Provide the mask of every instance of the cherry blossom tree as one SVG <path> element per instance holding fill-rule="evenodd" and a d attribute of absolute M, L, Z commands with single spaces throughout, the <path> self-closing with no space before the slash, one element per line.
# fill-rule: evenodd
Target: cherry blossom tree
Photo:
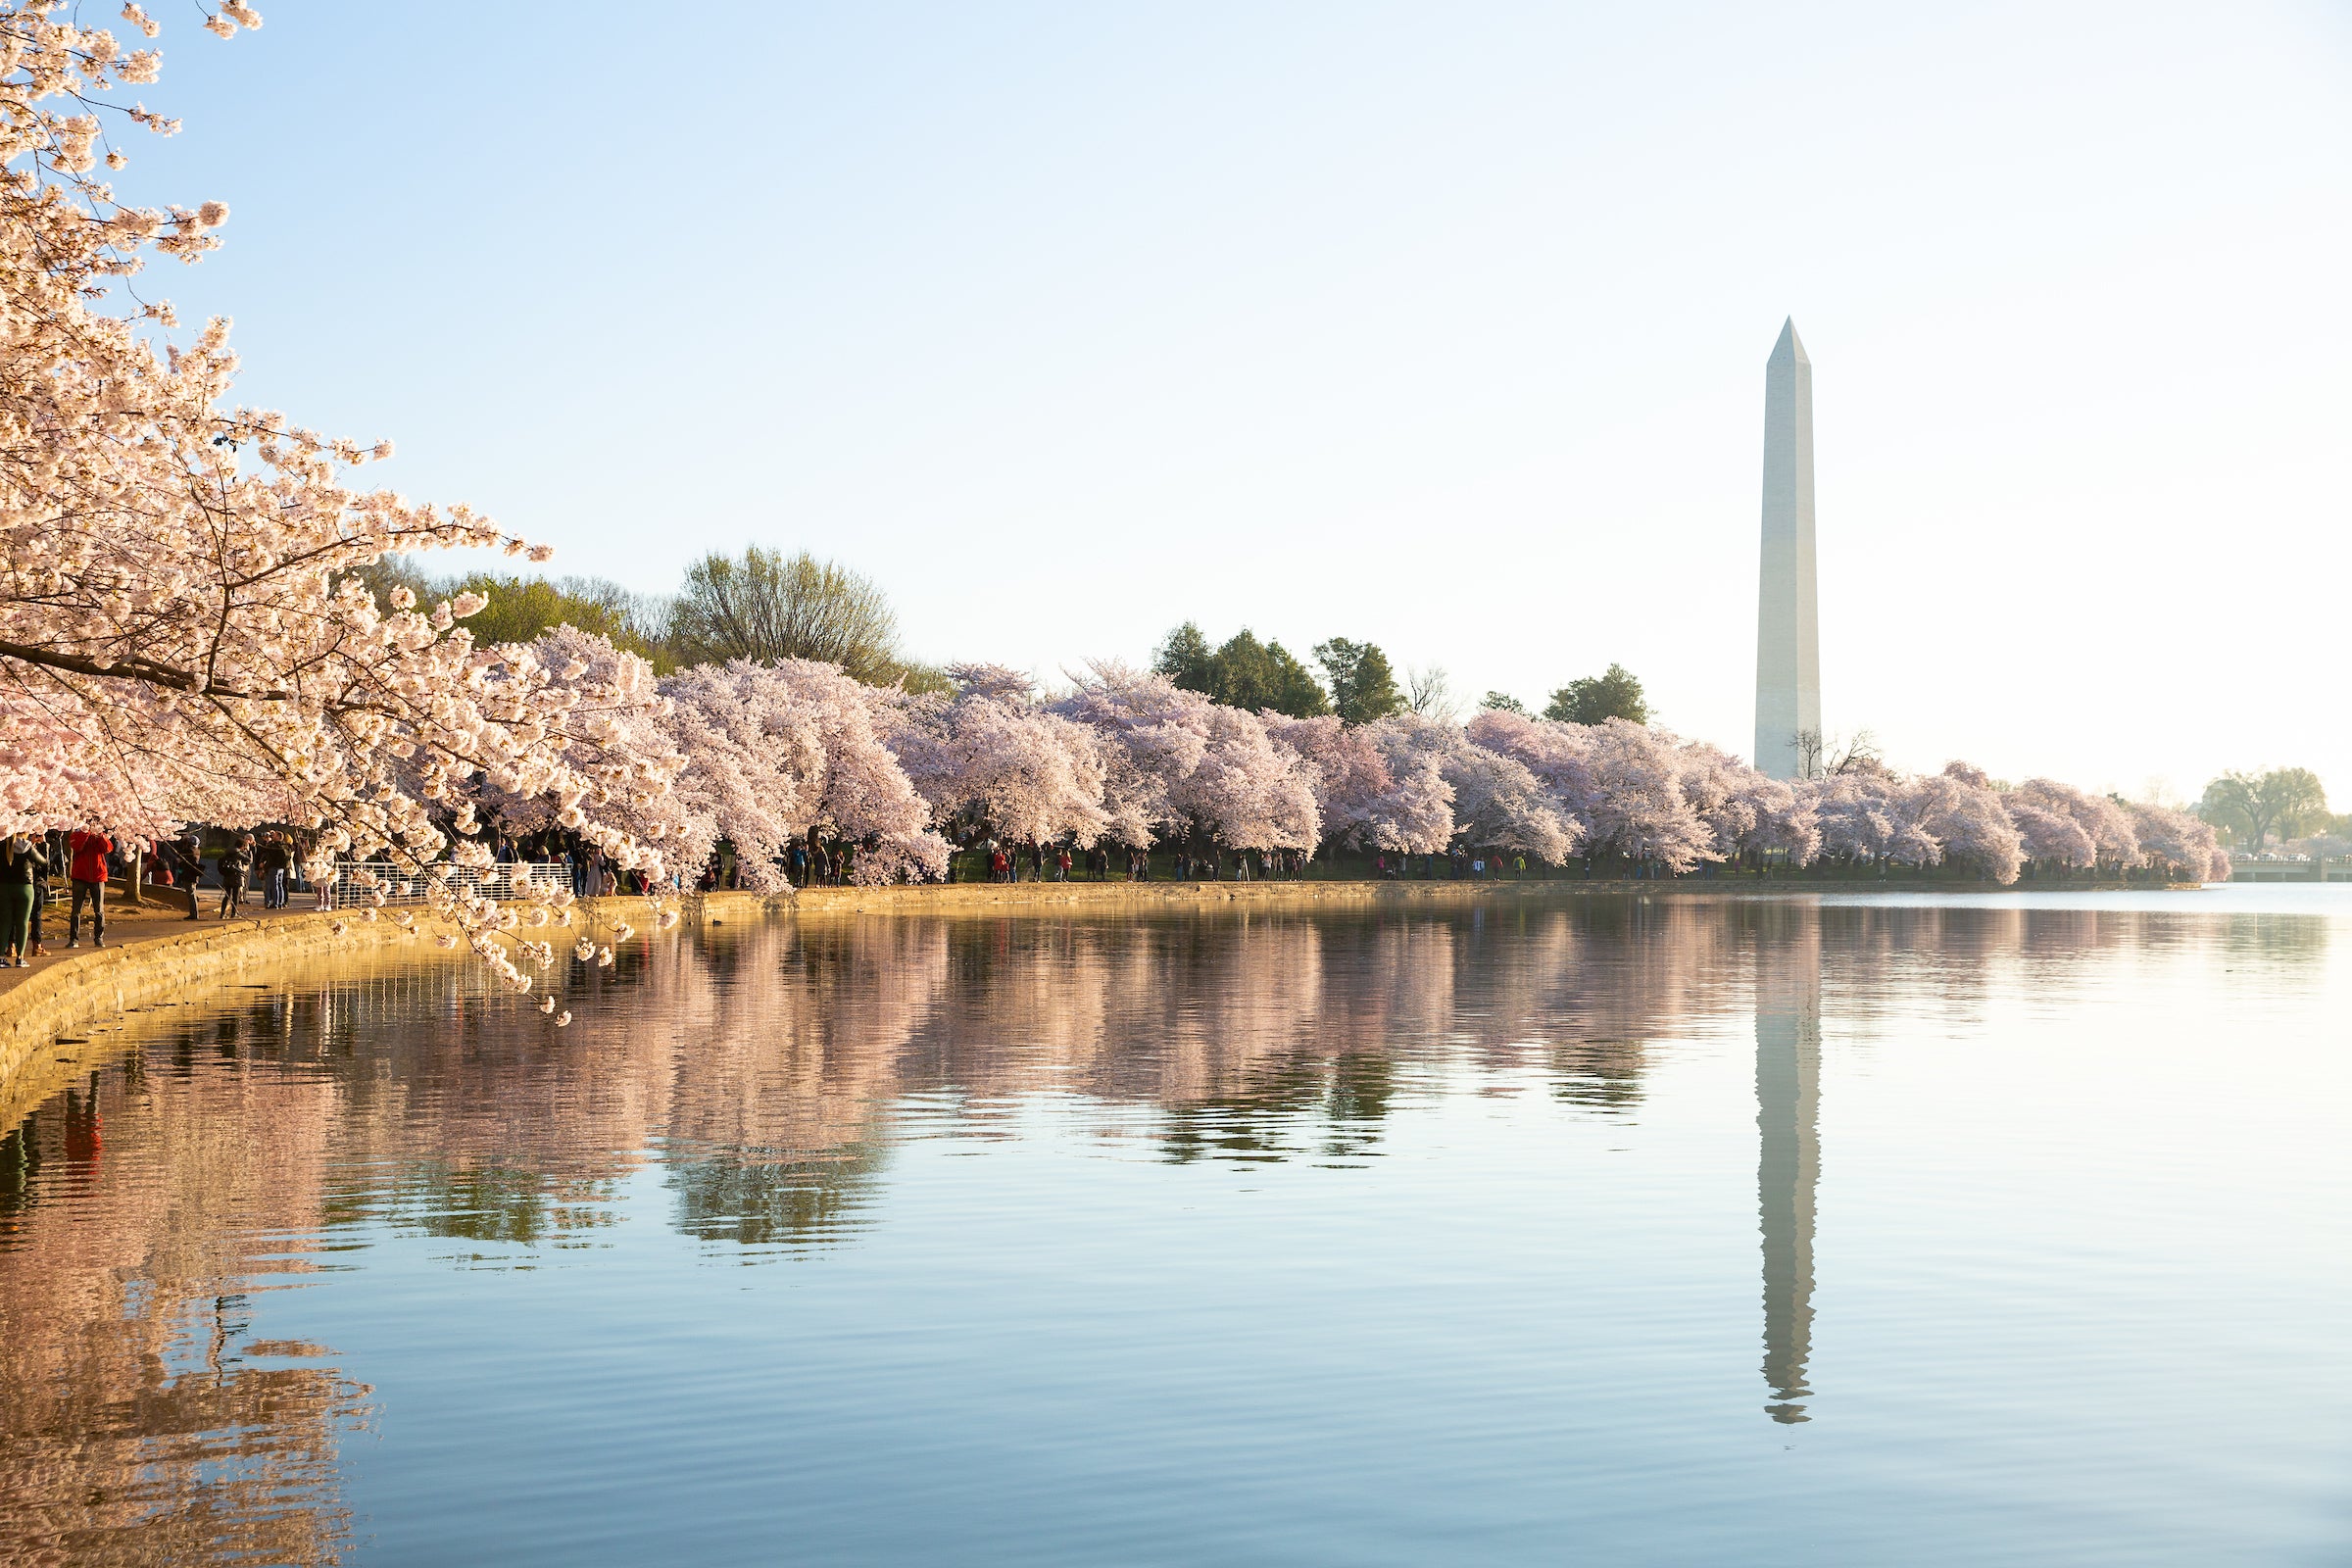
<path fill-rule="evenodd" d="M 853 875 L 866 884 L 939 876 L 946 868 L 947 845 L 927 825 L 930 812 L 882 738 L 872 691 L 832 665 L 803 660 L 695 666 L 656 682 L 646 662 L 596 635 L 561 625 L 530 646 L 532 653 L 611 720 L 598 737 L 574 741 L 568 760 L 593 777 L 612 771 L 665 773 L 673 781 L 665 793 L 631 810 L 625 823 L 636 836 L 662 845 L 667 865 L 689 880 L 708 865 L 721 839 L 733 846 L 743 885 L 755 891 L 778 891 L 788 882 L 780 860 L 787 844 L 811 832 L 856 843 Z M 483 813 L 513 834 L 577 825 L 555 799 L 485 791 Z"/>
<path fill-rule="evenodd" d="M 1898 808 L 1891 796 L 1889 776 L 1873 771 L 1827 774 L 1796 782 L 1798 791 L 1811 808 L 1817 822 L 1823 856 L 1855 863 L 1874 864 L 1890 856 L 1899 839 Z"/>
<path fill-rule="evenodd" d="M 1536 718 L 1502 710 L 1486 710 L 1471 719 L 1466 736 L 1472 744 L 1516 760 L 1538 778 L 1587 853 L 1614 853 L 1632 859 L 1660 861 L 1680 873 L 1702 861 L 1722 859 L 1732 851 L 1703 813 L 1728 810 L 1737 819 L 1729 759 L 1709 748 L 1692 750 L 1668 732 L 1615 717 L 1592 726 Z"/>
<path fill-rule="evenodd" d="M 1048 844 L 1068 840 L 1089 848 L 1114 826 L 1104 804 L 1104 763 L 1095 735 L 1084 726 L 1036 706 L 1027 677 L 996 665 L 956 665 L 948 672 L 959 688 L 957 696 L 894 694 L 881 705 L 888 745 L 938 824 L 960 822 L 983 827 L 1008 842 Z"/>
<path fill-rule="evenodd" d="M 791 659 L 768 664 L 739 659 L 722 665 L 697 665 L 662 681 L 661 690 L 671 706 L 664 736 L 687 760 L 674 787 L 686 816 L 733 845 L 746 885 L 762 892 L 783 887 L 782 851 L 791 840 L 813 833 L 857 844 L 851 871 L 856 882 L 871 884 L 940 877 L 947 868 L 948 845 L 930 826 L 931 810 L 884 741 L 872 691 L 832 664 Z M 711 849 L 695 833 L 679 857 L 690 866 L 704 864 Z"/>
<path fill-rule="evenodd" d="M 1376 726 L 1351 725 L 1331 714 L 1296 720 L 1269 711 L 1261 715 L 1274 742 L 1298 756 L 1310 775 L 1325 840 L 1366 851 L 1428 854 L 1443 853 L 1454 836 L 1453 794 L 1433 755 L 1407 747 L 1396 747 L 1396 768 L 1382 751 Z"/>
<path fill-rule="evenodd" d="M 436 907 L 514 985 L 530 983 L 497 939 L 508 915 L 446 869 L 488 860 L 487 846 L 464 834 L 464 782 L 477 774 L 511 795 L 555 795 L 618 863 L 658 868 L 659 852 L 589 802 L 645 807 L 664 781 L 585 777 L 565 758 L 604 721 L 523 650 L 478 649 L 460 623 L 481 604 L 470 596 L 424 609 L 404 589 L 387 613 L 350 574 L 391 553 L 465 545 L 545 557 L 465 507 L 442 510 L 352 483 L 350 472 L 391 449 L 327 438 L 270 411 L 224 407 L 236 366 L 223 319 L 179 342 L 171 306 L 132 292 L 149 255 L 192 262 L 217 245 L 224 207 L 144 209 L 119 203 L 99 170 L 124 167 L 110 124 L 170 133 L 177 124 L 115 94 L 157 78 L 159 56 L 76 22 L 54 0 L 0 0 L 0 795 L 16 827 L 87 820 L 146 831 L 185 816 L 232 824 L 278 819 L 311 831 L 318 851 L 393 857 L 425 873 Z M 245 4 L 222 4 L 206 24 L 224 36 L 261 21 Z M 157 30 L 134 4 L 122 14 L 143 34 Z"/>
<path fill-rule="evenodd" d="M 2004 808 L 2020 834 L 2023 858 L 2035 864 L 2070 869 L 2089 868 L 2096 862 L 2096 847 L 2090 836 L 2072 816 L 2052 811 L 2013 796 L 2003 800 Z"/>
<path fill-rule="evenodd" d="M 2017 881 L 2024 855 L 2022 836 L 1984 773 L 1964 763 L 1952 762 L 1941 773 L 1915 780 L 1909 793 L 1908 815 L 1939 848 L 1939 859 L 1971 865 L 1995 882 L 2006 885 Z"/>
<path fill-rule="evenodd" d="M 2086 867 L 2103 863 L 2120 868 L 2139 864 L 2140 851 L 2131 815 L 2114 802 L 2049 779 L 2030 779 L 2009 793 L 2005 803 L 2025 837 L 2027 857 L 2068 866 Z M 2053 851 L 2046 856 L 2036 850 L 2037 843 Z"/>
<path fill-rule="evenodd" d="M 2230 858 L 2213 826 L 2187 811 L 2152 804 L 2134 803 L 2127 807 L 2146 864 L 2203 883 L 2228 880 L 2231 870 Z"/>
<path fill-rule="evenodd" d="M 1143 828 L 1157 833 L 1199 831 L 1233 849 L 1314 849 L 1321 831 L 1311 773 L 1298 753 L 1277 746 L 1259 715 L 1217 705 L 1157 675 L 1142 675 L 1115 664 L 1093 665 L 1071 694 L 1048 706 L 1050 711 L 1092 729 L 1103 749 L 1105 806 L 1121 837 Z"/>
<path fill-rule="evenodd" d="M 1810 865 L 1822 852 L 1822 833 L 1813 802 L 1790 781 L 1774 779 L 1751 767 L 1738 773 L 1736 787 L 1740 803 L 1740 811 L 1750 823 L 1743 838 L 1725 848 L 1781 855 L 1789 867 Z"/>
<path fill-rule="evenodd" d="M 1576 851 L 1584 833 L 1543 779 L 1523 761 L 1501 750 L 1478 744 L 1467 731 L 1448 720 L 1404 713 L 1370 726 L 1394 771 L 1433 765 L 1452 793 L 1455 835 L 1473 847 L 1500 849 L 1532 856 L 1557 866 Z M 1489 718 L 1530 724 L 1523 715 L 1488 709 L 1472 721 L 1474 728 Z"/>

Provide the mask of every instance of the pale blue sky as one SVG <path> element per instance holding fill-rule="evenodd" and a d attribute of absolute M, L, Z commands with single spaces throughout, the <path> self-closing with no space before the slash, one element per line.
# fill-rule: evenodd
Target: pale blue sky
<path fill-rule="evenodd" d="M 220 44 L 166 6 L 166 76 L 145 98 L 187 121 L 175 142 L 134 141 L 131 193 L 231 204 L 223 253 L 150 280 L 183 309 L 236 317 L 246 395 L 332 432 L 399 442 L 383 478 L 416 495 L 471 502 L 561 551 L 555 566 L 666 591 L 693 555 L 754 541 L 839 557 L 887 587 L 914 653 L 1054 669 L 1099 655 L 1138 661 L 1180 618 L 1308 644 L 1344 633 L 1528 699 L 1617 659 L 1644 677 L 1667 723 L 1747 751 L 1764 360 L 1789 313 L 1815 360 L 1825 708 L 1832 728 L 1874 725 L 1899 763 L 1932 769 L 1949 757 L 2134 792 L 2156 777 L 2190 795 L 2221 766 L 2308 762 L 2352 808 L 2345 631 L 2352 574 L 2352 24 L 2343 6 L 878 6 L 508 4 L 440 9 L 279 0 L 262 32 Z"/>

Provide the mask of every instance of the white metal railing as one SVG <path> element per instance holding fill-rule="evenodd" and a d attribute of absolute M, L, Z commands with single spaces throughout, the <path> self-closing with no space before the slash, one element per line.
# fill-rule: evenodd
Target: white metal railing
<path fill-rule="evenodd" d="M 337 864 L 331 902 L 337 909 L 374 905 L 376 892 L 382 891 L 386 906 L 422 905 L 426 900 L 427 877 L 389 862 L 349 862 Z M 572 888 L 572 866 L 566 861 L 542 862 L 500 862 L 484 868 L 442 867 L 443 874 L 460 890 L 505 902 L 518 898 L 518 885 L 526 879 L 548 888 Z"/>

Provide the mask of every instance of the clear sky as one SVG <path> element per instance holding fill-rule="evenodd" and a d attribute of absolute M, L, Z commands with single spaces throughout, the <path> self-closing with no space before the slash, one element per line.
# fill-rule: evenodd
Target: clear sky
<path fill-rule="evenodd" d="M 432 8 L 278 0 L 261 32 L 220 44 L 169 6 L 158 106 L 187 121 L 175 141 L 135 140 L 126 195 L 230 204 L 225 251 L 147 286 L 236 320 L 246 396 L 333 433 L 399 443 L 381 477 L 414 495 L 469 502 L 561 551 L 555 567 L 666 591 L 696 554 L 757 542 L 840 558 L 884 585 L 918 657 L 991 659 L 1051 673 L 1093 656 L 1140 661 L 1177 620 L 1309 644 L 1342 633 L 1528 700 L 1618 660 L 1645 679 L 1663 722 L 1745 754 L 1750 733 L 1764 359 L 1791 314 L 1815 363 L 1824 710 L 1833 731 L 1867 723 L 1906 767 L 1968 757 L 2001 775 L 2193 795 L 2221 767 L 2311 764 L 2352 809 L 2352 9 L 2330 4 L 1618 5 L 541 5 Z"/>

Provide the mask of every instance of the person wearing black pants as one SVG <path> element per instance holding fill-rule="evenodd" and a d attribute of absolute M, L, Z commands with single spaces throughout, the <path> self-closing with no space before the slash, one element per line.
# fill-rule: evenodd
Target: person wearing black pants
<path fill-rule="evenodd" d="M 33 901 L 30 916 L 31 956 L 47 956 L 43 928 L 43 915 L 53 867 L 63 864 L 63 838 L 53 832 L 42 835 L 39 843 L 45 854 L 33 870 Z"/>
<path fill-rule="evenodd" d="M 0 841 L 0 964 L 26 967 L 29 949 L 33 902 L 36 892 L 36 871 L 45 868 L 46 857 L 40 838 L 20 832 Z"/>
<path fill-rule="evenodd" d="M 173 847 L 176 876 L 184 881 L 189 900 L 187 921 L 199 920 L 198 892 L 204 872 L 200 841 L 192 832 L 178 840 Z"/>
<path fill-rule="evenodd" d="M 218 859 L 217 868 L 222 891 L 219 914 L 222 920 L 240 911 L 252 852 L 250 837 L 246 836 L 232 842 Z"/>

